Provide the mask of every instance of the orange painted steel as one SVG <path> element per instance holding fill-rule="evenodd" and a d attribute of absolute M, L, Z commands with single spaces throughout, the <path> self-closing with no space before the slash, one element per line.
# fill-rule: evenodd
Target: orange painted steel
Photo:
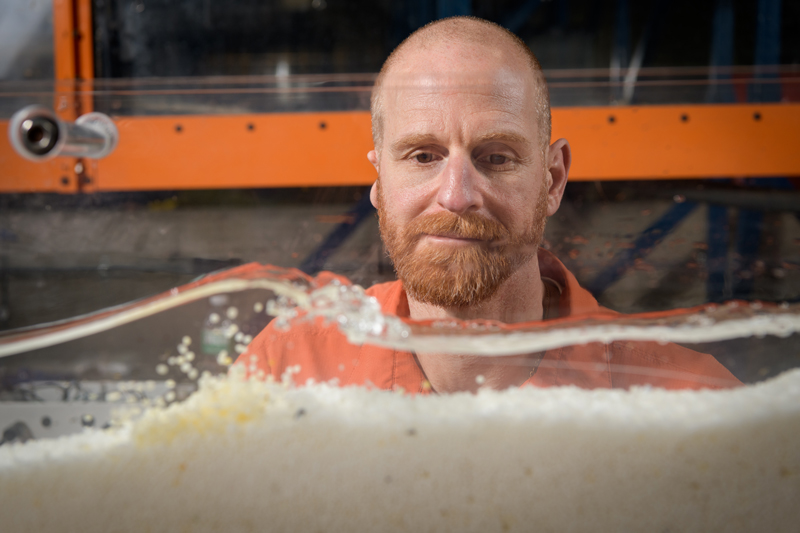
<path fill-rule="evenodd" d="M 91 80 L 94 76 L 94 58 L 91 10 L 91 0 L 53 0 L 54 50 L 54 66 L 55 82 L 54 109 L 63 120 L 72 121 L 81 115 L 93 111 L 92 88 Z M 77 192 L 93 181 L 91 172 L 95 169 L 93 164 L 73 158 L 67 163 L 65 158 L 56 164 L 59 176 L 41 175 L 36 181 L 41 184 L 46 184 L 46 191 Z M 34 175 L 39 175 L 39 170 L 33 170 Z M 0 183 L 0 192 L 6 189 Z M 14 168 L 15 175 L 22 173 Z"/>
<path fill-rule="evenodd" d="M 26 160 L 17 155 L 13 150 L 7 136 L 8 121 L 0 121 L 0 130 L 2 134 L 0 141 L 0 193 L 27 192 L 49 192 L 74 193 L 78 191 L 74 175 L 74 158 L 57 158 L 43 162 L 37 163 Z"/>
<path fill-rule="evenodd" d="M 800 104 L 675 105 L 632 107 L 567 108 L 553 109 L 553 138 L 566 137 L 573 149 L 573 167 L 569 177 L 574 180 L 637 180 L 730 177 L 800 176 L 800 152 L 795 146 L 800 134 Z"/>
<path fill-rule="evenodd" d="M 92 82 L 94 75 L 94 50 L 92 20 L 92 0 L 75 0 L 76 50 L 77 63 L 76 68 L 77 76 L 82 82 L 78 87 L 77 103 L 78 115 L 93 111 Z"/>
<path fill-rule="evenodd" d="M 76 33 L 74 4 L 72 0 L 53 0 L 54 49 L 54 69 L 55 79 L 70 81 L 77 77 L 77 59 L 75 44 L 75 37 Z"/>
<path fill-rule="evenodd" d="M 376 173 L 365 157 L 372 147 L 369 114 L 365 112 L 286 114 L 231 116 L 142 117 L 119 119 L 120 143 L 115 153 L 98 163 L 98 188 L 104 190 L 269 187 L 336 185 L 364 185 L 373 183 Z M 800 176 L 800 152 L 792 147 L 800 135 L 800 104 L 747 105 L 557 108 L 553 110 L 554 138 L 567 137 L 573 149 L 572 180 L 642 180 L 688 178 L 782 176 Z"/>
<path fill-rule="evenodd" d="M 228 116 L 115 117 L 121 137 L 116 151 L 108 157 L 91 163 L 92 190 L 104 191 L 369 185 L 375 180 L 375 171 L 365 158 L 372 145 L 368 112 L 333 112 Z M 571 181 L 681 179 L 727 177 L 800 176 L 800 151 L 793 147 L 800 135 L 800 104 L 737 104 L 729 105 L 673 105 L 668 106 L 553 108 L 553 138 L 567 137 L 573 149 Z M 0 176 L 0 191 L 64 190 L 57 175 L 50 176 L 40 165 L 26 162 L 11 152 L 7 142 L 0 144 L 0 165 L 9 171 Z M 31 180 L 23 178 L 30 170 Z"/>
<path fill-rule="evenodd" d="M 372 145 L 369 113 L 326 113 L 270 114 L 234 116 L 194 116 L 121 118 L 116 121 L 121 139 L 114 153 L 98 162 L 97 187 L 102 190 L 279 187 L 368 184 L 374 180 L 375 172 L 365 155 Z"/>

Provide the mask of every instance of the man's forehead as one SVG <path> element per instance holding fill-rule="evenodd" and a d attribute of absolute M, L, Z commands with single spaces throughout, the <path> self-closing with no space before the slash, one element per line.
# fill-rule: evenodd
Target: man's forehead
<path fill-rule="evenodd" d="M 426 45 L 410 46 L 399 55 L 384 75 L 381 90 L 384 96 L 393 92 L 395 97 L 446 92 L 477 93 L 502 97 L 523 97 L 525 92 L 535 91 L 537 81 L 527 61 L 517 52 L 507 46 L 497 45 L 485 45 L 476 43 L 440 41 Z"/>

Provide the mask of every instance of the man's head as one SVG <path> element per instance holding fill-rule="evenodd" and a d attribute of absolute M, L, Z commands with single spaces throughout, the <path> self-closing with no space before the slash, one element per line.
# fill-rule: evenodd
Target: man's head
<path fill-rule="evenodd" d="M 442 307 L 464 307 L 490 298 L 519 268 L 534 259 L 542 237 L 545 219 L 558 209 L 569 165 L 569 147 L 563 139 L 549 146 L 550 120 L 547 90 L 538 62 L 525 44 L 509 32 L 489 22 L 461 17 L 437 21 L 415 32 L 394 51 L 384 65 L 373 92 L 372 109 L 375 149 L 368 156 L 380 175 L 370 195 L 379 211 L 382 238 L 411 298 Z"/>
<path fill-rule="evenodd" d="M 494 23 L 473 17 L 453 17 L 435 21 L 416 31 L 403 41 L 386 59 L 376 80 L 371 100 L 371 119 L 374 145 L 378 151 L 382 143 L 384 107 L 381 89 L 390 71 L 399 63 L 410 54 L 416 54 L 445 43 L 455 44 L 460 43 L 482 44 L 502 52 L 508 53 L 525 64 L 534 80 L 536 89 L 535 98 L 536 118 L 541 135 L 540 139 L 544 148 L 549 144 L 551 129 L 549 94 L 540 63 L 527 45 L 517 36 L 508 30 Z M 431 71 L 436 70 L 439 65 L 430 65 Z"/>

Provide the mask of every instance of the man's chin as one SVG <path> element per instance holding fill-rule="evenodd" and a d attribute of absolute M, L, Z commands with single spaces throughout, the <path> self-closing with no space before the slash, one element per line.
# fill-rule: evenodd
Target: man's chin
<path fill-rule="evenodd" d="M 477 267 L 473 265 L 466 267 L 452 262 L 442 264 L 408 265 L 407 268 L 398 269 L 398 275 L 404 285 L 405 290 L 413 300 L 443 308 L 459 308 L 477 304 L 482 302 L 494 295 L 508 276 L 503 272 L 491 269 Z"/>

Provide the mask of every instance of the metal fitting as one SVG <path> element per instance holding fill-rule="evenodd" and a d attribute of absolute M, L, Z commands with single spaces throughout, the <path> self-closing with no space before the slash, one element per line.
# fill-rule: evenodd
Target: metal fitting
<path fill-rule="evenodd" d="M 74 122 L 64 122 L 51 109 L 34 105 L 23 108 L 13 115 L 9 124 L 9 139 L 16 152 L 23 157 L 32 161 L 43 161 L 59 156 L 100 159 L 110 154 L 116 147 L 118 140 L 118 131 L 112 119 L 103 113 L 94 112 L 83 115 Z"/>

